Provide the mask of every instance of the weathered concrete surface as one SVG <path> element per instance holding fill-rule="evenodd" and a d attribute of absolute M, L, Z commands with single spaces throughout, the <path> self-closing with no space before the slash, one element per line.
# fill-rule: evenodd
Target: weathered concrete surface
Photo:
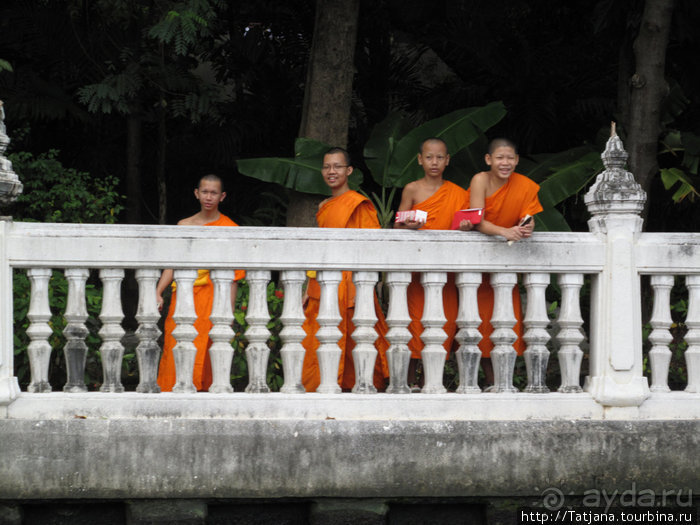
<path fill-rule="evenodd" d="M 700 491 L 696 461 L 700 447 L 700 421 L 405 421 L 275 420 L 106 420 L 77 419 L 40 421 L 0 419 L 0 499 L 115 498 L 351 498 L 536 496 L 553 487 L 567 494 L 581 494 L 591 489 L 627 490 L 633 482 L 638 489 Z"/>

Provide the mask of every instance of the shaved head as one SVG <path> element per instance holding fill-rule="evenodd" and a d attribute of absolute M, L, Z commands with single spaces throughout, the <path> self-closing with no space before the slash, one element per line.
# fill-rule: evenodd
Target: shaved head
<path fill-rule="evenodd" d="M 491 155 L 497 149 L 501 147 L 505 147 L 512 148 L 517 155 L 518 152 L 516 144 L 512 141 L 506 138 L 495 138 L 489 143 L 488 150 L 488 154 Z"/>

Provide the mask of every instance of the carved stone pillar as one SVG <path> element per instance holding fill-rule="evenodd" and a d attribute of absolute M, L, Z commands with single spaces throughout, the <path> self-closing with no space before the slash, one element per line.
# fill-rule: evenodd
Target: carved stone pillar
<path fill-rule="evenodd" d="M 230 393 L 234 390 L 230 382 L 231 369 L 233 356 L 233 348 L 230 341 L 234 336 L 234 332 L 231 326 L 233 319 L 233 312 L 231 308 L 231 287 L 235 274 L 234 270 L 211 270 L 210 276 L 214 289 L 214 296 L 210 320 L 213 325 L 209 333 L 212 344 L 209 349 L 209 353 L 212 371 L 212 383 L 207 391 L 214 393 Z"/>
<path fill-rule="evenodd" d="M 89 332 L 85 324 L 88 316 L 86 305 L 85 290 L 86 281 L 89 274 L 88 269 L 66 269 L 64 273 L 68 283 L 68 293 L 65 317 L 67 324 L 63 332 L 66 338 L 66 343 L 64 347 L 67 375 L 67 381 L 63 388 L 64 392 L 75 393 L 87 391 L 84 378 L 87 350 L 85 339 Z"/>
<path fill-rule="evenodd" d="M 668 379 L 669 366 L 672 355 L 668 345 L 673 339 L 669 329 L 672 324 L 670 309 L 670 296 L 675 278 L 671 275 L 652 275 L 651 280 L 651 285 L 654 291 L 654 305 L 650 323 L 652 328 L 649 339 L 652 344 L 649 354 L 649 358 L 651 366 L 652 384 L 650 388 L 651 392 L 669 392 Z"/>
<path fill-rule="evenodd" d="M 356 344 L 352 352 L 356 378 L 352 393 L 376 393 L 377 390 L 373 383 L 374 368 L 377 357 L 377 351 L 374 345 L 378 335 L 375 328 L 377 321 L 374 300 L 374 288 L 378 279 L 377 272 L 358 271 L 353 273 L 353 280 L 356 288 L 355 309 L 353 320 L 355 327 L 352 336 Z"/>
<path fill-rule="evenodd" d="M 586 380 L 585 387 L 601 405 L 616 407 L 638 407 L 649 395 L 648 381 L 643 375 L 640 282 L 636 266 L 634 246 L 642 226 L 641 214 L 647 195 L 635 181 L 633 174 L 623 169 L 628 155 L 613 128 L 612 136 L 608 141 L 602 157 L 605 168 L 584 198 L 592 217 L 589 221 L 590 230 L 601 237 L 606 244 L 606 264 L 601 274 L 593 276 L 591 292 L 591 323 L 590 340 L 591 344 L 590 373 Z"/>
<path fill-rule="evenodd" d="M 513 385 L 513 378 L 515 362 L 517 355 L 513 345 L 517 339 L 517 335 L 513 329 L 516 323 L 513 307 L 513 288 L 517 283 L 517 275 L 513 273 L 492 273 L 491 278 L 491 284 L 494 290 L 494 308 L 491 321 L 494 330 L 490 337 L 494 345 L 491 356 L 494 372 L 494 386 L 488 390 L 495 393 L 518 392 Z"/>
<path fill-rule="evenodd" d="M 385 392 L 395 394 L 410 393 L 410 389 L 407 384 L 407 377 L 411 353 L 407 345 L 411 338 L 411 334 L 408 328 L 410 321 L 407 302 L 407 288 L 411 281 L 411 274 L 407 272 L 388 272 L 386 282 L 389 289 L 389 307 L 386 319 L 389 330 L 386 336 L 391 345 L 387 352 L 387 358 L 390 374 L 390 384 Z"/>
<path fill-rule="evenodd" d="M 284 378 L 284 383 L 280 390 L 283 393 L 304 393 L 305 389 L 302 383 L 302 373 L 305 350 L 301 343 L 306 335 L 302 327 L 305 318 L 302 303 L 302 288 L 306 278 L 305 271 L 283 271 L 280 276 L 284 287 L 284 300 L 282 314 L 280 318 L 284 326 L 280 332 L 280 338 L 283 343 L 281 350 Z"/>
<path fill-rule="evenodd" d="M 247 272 L 247 279 L 249 286 L 250 294 L 246 320 L 249 326 L 245 334 L 248 341 L 246 352 L 249 376 L 249 382 L 244 391 L 251 393 L 265 393 L 270 391 L 266 381 L 267 367 L 270 351 L 267 341 L 271 335 L 267 325 L 270 318 L 267 301 L 267 286 L 270 280 L 270 271 L 251 270 Z"/>
<path fill-rule="evenodd" d="M 121 374 L 124 349 L 121 340 L 125 333 L 121 325 L 123 314 L 121 302 L 121 283 L 124 277 L 124 269 L 103 269 L 99 272 L 103 287 L 102 307 L 100 315 L 102 326 L 98 333 L 103 340 L 100 350 L 103 372 L 103 383 L 99 389 L 103 392 L 123 392 L 124 388 L 121 382 Z"/>
<path fill-rule="evenodd" d="M 48 380 L 51 346 L 47 339 L 53 334 L 49 323 L 51 316 L 48 288 L 52 270 L 43 268 L 27 269 L 27 276 L 31 283 L 31 289 L 30 304 L 27 316 L 30 322 L 27 333 L 31 340 L 28 346 L 28 350 L 31 372 L 31 381 L 27 389 L 31 393 L 51 392 L 52 388 Z"/>
<path fill-rule="evenodd" d="M 161 332 L 157 325 L 160 315 L 157 307 L 156 294 L 156 285 L 161 271 L 153 269 L 137 269 L 135 275 L 139 290 L 139 296 L 137 312 L 135 317 L 139 324 L 135 333 L 139 341 L 136 351 L 139 368 L 139 383 L 135 391 L 142 393 L 160 393 L 160 388 L 157 383 L 158 368 L 161 351 L 158 341 Z"/>
<path fill-rule="evenodd" d="M 689 296 L 686 324 L 688 328 L 685 338 L 688 345 L 685 354 L 688 376 L 688 384 L 685 391 L 695 393 L 700 392 L 700 275 L 689 275 L 685 277 Z"/>
<path fill-rule="evenodd" d="M 565 393 L 577 393 L 582 391 L 580 384 L 580 371 L 583 354 L 579 346 L 584 337 L 581 331 L 582 321 L 580 307 L 580 290 L 583 283 L 583 274 L 562 274 L 557 278 L 562 293 L 560 310 L 557 322 L 559 329 L 557 336 L 560 346 L 558 354 L 562 382 L 558 391 Z"/>
<path fill-rule="evenodd" d="M 482 353 L 478 346 L 482 336 L 478 329 L 481 322 L 478 309 L 477 291 L 482 281 L 482 273 L 464 272 L 456 275 L 456 284 L 459 290 L 459 307 L 458 316 L 456 321 L 459 329 L 455 337 L 460 345 L 456 355 L 459 373 L 459 386 L 456 393 L 480 393 L 481 390 L 478 385 L 478 372 Z"/>
<path fill-rule="evenodd" d="M 316 391 L 320 393 L 340 393 L 341 389 L 338 383 L 338 374 L 340 357 L 342 352 L 337 344 L 342 334 L 338 326 L 341 320 L 338 304 L 338 286 L 342 278 L 342 271 L 321 271 L 316 274 L 321 290 L 321 294 L 317 321 L 320 327 L 316 335 L 320 345 L 317 351 L 317 355 L 320 372 L 320 383 Z"/>
<path fill-rule="evenodd" d="M 447 274 L 443 272 L 426 272 L 421 275 L 421 281 L 424 288 L 425 301 L 422 322 L 424 330 L 420 337 L 425 345 L 422 351 L 421 355 L 425 377 L 424 386 L 421 392 L 428 394 L 437 394 L 446 392 L 443 381 L 444 366 L 447 352 L 442 345 L 447 338 L 443 327 L 446 321 L 443 309 L 442 291 L 447 279 Z"/>
<path fill-rule="evenodd" d="M 533 273 L 525 275 L 524 284 L 527 291 L 527 306 L 524 321 L 525 332 L 523 338 L 527 346 L 524 353 L 528 382 L 525 392 L 534 393 L 546 393 L 550 390 L 546 385 L 546 377 L 548 362 L 550 354 L 546 346 L 550 338 L 547 328 L 549 321 L 546 305 L 545 293 L 550 280 L 549 274 L 543 273 Z"/>
<path fill-rule="evenodd" d="M 194 366 L 197 349 L 193 342 L 198 333 L 193 324 L 196 319 L 196 313 L 194 304 L 193 285 L 198 275 L 197 270 L 185 269 L 174 271 L 174 278 L 177 284 L 176 293 L 176 304 L 173 319 L 176 324 L 172 334 L 176 340 L 176 344 L 173 349 L 173 353 L 176 371 L 176 382 L 172 389 L 172 393 L 193 393 L 197 391 L 193 381 Z"/>

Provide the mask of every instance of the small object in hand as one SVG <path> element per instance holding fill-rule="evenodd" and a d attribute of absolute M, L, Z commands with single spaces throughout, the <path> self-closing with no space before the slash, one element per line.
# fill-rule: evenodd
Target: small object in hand
<path fill-rule="evenodd" d="M 399 211 L 396 213 L 395 222 L 399 223 L 403 223 L 411 221 L 425 223 L 427 220 L 427 212 L 422 210 L 406 210 L 404 211 Z"/>
<path fill-rule="evenodd" d="M 452 220 L 451 229 L 455 230 L 458 229 L 460 224 L 462 220 L 466 220 L 471 222 L 471 224 L 475 226 L 481 222 L 483 215 L 483 208 L 471 208 L 469 209 L 457 210 L 454 215 Z"/>

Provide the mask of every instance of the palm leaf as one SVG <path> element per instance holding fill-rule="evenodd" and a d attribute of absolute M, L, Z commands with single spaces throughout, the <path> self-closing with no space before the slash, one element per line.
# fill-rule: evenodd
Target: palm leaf
<path fill-rule="evenodd" d="M 542 205 L 545 209 L 550 208 L 581 191 L 602 169 L 602 162 L 598 153 L 594 152 L 590 152 L 577 159 L 572 162 L 562 165 L 550 167 L 554 171 L 540 185 L 539 198 Z"/>

